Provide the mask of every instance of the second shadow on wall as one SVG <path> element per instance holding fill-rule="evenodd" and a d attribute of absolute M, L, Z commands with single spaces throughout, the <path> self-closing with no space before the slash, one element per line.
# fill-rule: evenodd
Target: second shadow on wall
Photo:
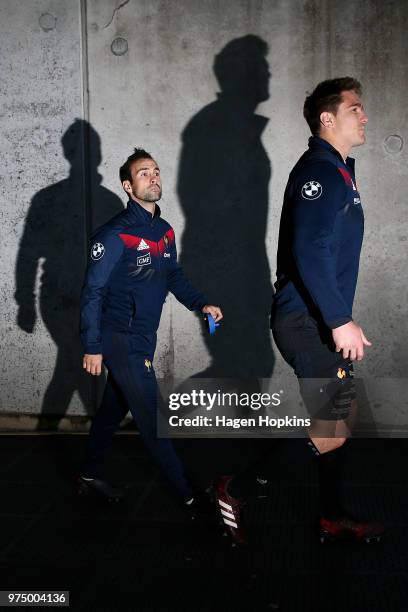
<path fill-rule="evenodd" d="M 212 358 L 211 367 L 195 376 L 211 378 L 223 376 L 237 378 L 269 377 L 272 373 L 274 361 L 269 324 L 272 290 L 265 240 L 268 211 L 268 189 L 271 176 L 271 165 L 261 139 L 268 119 L 255 113 L 257 105 L 269 98 L 270 71 L 266 57 L 268 50 L 267 43 L 257 36 L 249 35 L 231 41 L 216 55 L 213 68 L 221 90 L 216 100 L 205 107 L 192 118 L 183 131 L 181 156 L 178 179 L 178 192 L 185 219 L 185 229 L 182 237 L 180 261 L 193 284 L 206 292 L 212 304 L 221 304 L 225 319 L 221 330 L 211 337 L 205 336 L 205 341 Z"/>
<path fill-rule="evenodd" d="M 26 219 L 16 264 L 16 290 L 15 297 L 19 307 L 17 321 L 18 326 L 27 333 L 33 333 L 38 315 L 40 315 L 47 330 L 58 349 L 54 371 L 45 391 L 38 429 L 58 428 L 59 422 L 67 412 L 74 392 L 78 392 L 86 412 L 91 413 L 95 410 L 96 384 L 82 369 L 83 348 L 79 337 L 79 300 L 87 262 L 87 235 L 123 209 L 123 204 L 119 197 L 102 185 L 102 177 L 97 170 L 102 161 L 101 142 L 98 132 L 86 121 L 77 119 L 66 130 L 61 139 L 62 153 L 70 165 L 69 175 L 61 181 L 48 185 L 33 196 Z M 37 273 L 40 266 L 42 267 L 37 297 L 35 292 Z M 37 300 L 39 309 L 37 314 Z"/>

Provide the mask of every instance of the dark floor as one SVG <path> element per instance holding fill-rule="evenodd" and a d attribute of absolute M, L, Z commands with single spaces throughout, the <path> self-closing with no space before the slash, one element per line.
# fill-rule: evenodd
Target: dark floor
<path fill-rule="evenodd" d="M 1 437 L 0 466 L 2 491 L 0 533 L 0 590 L 70 590 L 71 610 L 188 611 L 271 610 L 309 612 L 401 612 L 408 609 L 408 489 L 406 475 L 408 460 L 408 440 L 351 440 L 346 473 L 346 497 L 351 510 L 385 523 L 388 532 L 380 544 L 321 544 L 316 534 L 317 492 L 314 459 L 303 440 L 285 441 L 266 466 L 272 481 L 248 504 L 247 517 L 251 545 L 246 552 L 231 548 L 215 527 L 204 527 L 189 521 L 146 454 L 137 434 L 117 435 L 106 472 L 110 478 L 130 485 L 124 504 L 103 504 L 76 496 L 72 480 L 80 462 L 86 440 L 83 435 L 5 435 Z M 181 451 L 203 486 L 219 471 L 231 470 L 244 455 L 245 441 L 219 441 L 215 444 L 200 440 L 182 445 Z"/>

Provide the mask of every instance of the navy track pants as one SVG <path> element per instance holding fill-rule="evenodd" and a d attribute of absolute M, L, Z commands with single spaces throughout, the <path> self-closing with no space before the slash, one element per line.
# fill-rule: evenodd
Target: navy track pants
<path fill-rule="evenodd" d="M 145 444 L 149 452 L 185 502 L 192 497 L 192 491 L 185 477 L 182 464 L 175 451 L 171 440 L 167 438 L 157 438 L 158 387 L 152 362 L 155 345 L 155 337 L 124 334 L 115 332 L 110 332 L 103 335 L 103 350 L 104 362 L 108 370 L 108 376 L 101 405 L 93 420 L 89 435 L 86 460 L 82 473 L 85 477 L 102 478 L 104 459 L 111 445 L 113 436 L 126 414 L 130 411 Z"/>

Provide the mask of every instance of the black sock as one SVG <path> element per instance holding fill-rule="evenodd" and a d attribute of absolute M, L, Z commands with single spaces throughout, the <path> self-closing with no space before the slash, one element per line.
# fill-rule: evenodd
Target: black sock
<path fill-rule="evenodd" d="M 334 520 L 339 518 L 344 515 L 344 510 L 342 504 L 342 475 L 345 456 L 345 451 L 344 447 L 347 441 L 342 446 L 332 451 L 321 454 L 317 457 L 320 492 L 320 512 L 322 517 Z"/>
<path fill-rule="evenodd" d="M 256 479 L 260 476 L 264 477 L 265 473 L 265 464 L 270 454 L 275 451 L 281 440 L 276 438 L 270 439 L 260 439 L 256 443 L 259 447 L 255 457 L 231 480 L 228 486 L 228 492 L 232 497 L 243 500 L 250 496 L 256 485 Z"/>

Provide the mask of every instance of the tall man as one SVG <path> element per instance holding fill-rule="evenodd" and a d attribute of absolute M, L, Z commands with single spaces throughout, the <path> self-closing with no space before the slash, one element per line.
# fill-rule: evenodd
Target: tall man
<path fill-rule="evenodd" d="M 381 526 L 359 522 L 351 518 L 342 506 L 340 484 L 345 442 L 349 432 L 346 420 L 355 407 L 352 361 L 363 359 L 365 346 L 371 346 L 362 329 L 352 318 L 352 308 L 356 285 L 363 234 L 364 218 L 354 172 L 354 160 L 348 156 L 351 148 L 365 143 L 365 127 L 368 120 L 361 101 L 361 84 L 353 78 L 346 77 L 324 81 L 305 99 L 304 116 L 312 132 L 308 149 L 299 160 L 290 174 L 285 193 L 281 219 L 277 259 L 277 279 L 271 321 L 274 339 L 282 355 L 298 377 L 303 400 L 312 418 L 309 444 L 318 461 L 321 505 L 320 532 L 322 539 L 348 536 L 368 540 L 381 535 Z M 230 533 L 239 543 L 245 539 L 240 524 L 240 501 L 255 477 L 254 466 L 250 466 L 240 475 L 229 481 L 225 478 L 218 482 L 218 502 Z"/>
<path fill-rule="evenodd" d="M 84 347 L 83 368 L 92 375 L 100 375 L 103 361 L 109 372 L 101 406 L 92 423 L 88 445 L 87 457 L 78 483 L 81 491 L 94 490 L 109 497 L 116 497 L 121 494 L 102 479 L 103 461 L 114 434 L 124 416 L 130 411 L 149 451 L 185 503 L 194 505 L 192 489 L 185 477 L 181 463 L 169 439 L 159 439 L 156 434 L 157 386 L 153 365 L 157 331 L 164 301 L 169 290 L 189 309 L 211 314 L 217 322 L 223 317 L 219 307 L 208 305 L 206 297 L 192 287 L 178 264 L 174 232 L 170 225 L 163 219 L 157 202 L 162 194 L 160 170 L 155 160 L 144 149 L 136 149 L 120 169 L 120 178 L 124 191 L 130 196 L 127 208 L 99 229 L 93 239 L 87 274 L 81 297 L 81 336 Z"/>

